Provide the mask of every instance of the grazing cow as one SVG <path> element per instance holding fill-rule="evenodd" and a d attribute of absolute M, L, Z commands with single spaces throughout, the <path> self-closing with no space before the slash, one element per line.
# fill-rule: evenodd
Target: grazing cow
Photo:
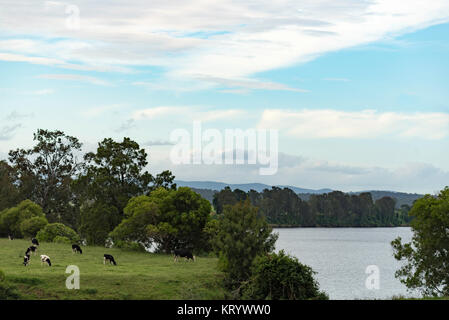
<path fill-rule="evenodd" d="M 25 267 L 26 266 L 30 263 L 30 255 L 26 255 L 25 254 L 24 259 L 23 263 Z"/>
<path fill-rule="evenodd" d="M 105 265 L 107 260 L 110 264 L 118 265 L 117 264 L 112 255 L 106 254 L 104 254 L 104 263 Z"/>
<path fill-rule="evenodd" d="M 8 238 L 9 240 L 13 240 L 13 236 L 10 234 L 9 233 Z"/>
<path fill-rule="evenodd" d="M 49 267 L 50 265 L 51 267 L 51 264 L 50 257 L 46 255 L 42 255 L 40 256 L 41 258 L 41 266 L 43 262 L 44 263 L 47 263 Z"/>
<path fill-rule="evenodd" d="M 31 239 L 33 245 L 38 246 L 39 246 L 39 243 L 37 239 L 33 238 L 34 239 Z"/>
<path fill-rule="evenodd" d="M 73 243 L 72 248 L 73 253 L 77 253 L 78 251 L 81 255 L 82 254 L 82 250 L 79 245 L 75 244 L 74 245 Z"/>
<path fill-rule="evenodd" d="M 27 250 L 25 254 L 28 255 L 31 253 L 35 253 L 33 254 L 37 255 L 37 247 L 33 245 L 31 246 L 27 249 Z"/>
<path fill-rule="evenodd" d="M 181 250 L 174 250 L 174 261 L 176 261 L 177 262 L 179 257 L 184 258 L 186 258 L 188 262 L 190 258 L 193 261 L 195 261 L 195 256 L 193 256 L 192 252 L 188 250 L 184 249 Z"/>

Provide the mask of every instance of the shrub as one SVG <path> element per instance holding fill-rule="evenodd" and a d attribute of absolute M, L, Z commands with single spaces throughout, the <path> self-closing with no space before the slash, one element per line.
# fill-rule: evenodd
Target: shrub
<path fill-rule="evenodd" d="M 68 227 L 61 223 L 51 223 L 53 224 L 48 224 L 41 230 L 37 233 L 36 237 L 39 241 L 48 242 L 53 242 L 57 236 L 69 238 L 70 242 L 78 242 L 80 239 L 77 233 L 72 229 Z"/>
<path fill-rule="evenodd" d="M 250 280 L 243 286 L 242 295 L 244 299 L 259 300 L 265 299 L 280 300 L 307 300 L 312 299 L 327 300 L 328 296 L 324 292 L 320 292 L 318 283 L 314 278 L 314 271 L 308 266 L 302 264 L 294 257 L 285 254 L 283 250 L 276 254 L 275 253 L 260 257 L 255 261 Z"/>
<path fill-rule="evenodd" d="M 68 237 L 62 236 L 56 236 L 53 240 L 54 243 L 67 244 L 72 244 L 72 242 Z"/>
<path fill-rule="evenodd" d="M 24 220 L 20 225 L 20 229 L 23 236 L 26 237 L 34 238 L 39 231 L 45 227 L 48 223 L 47 219 L 45 217 L 37 216 L 38 217 L 34 217 Z"/>
<path fill-rule="evenodd" d="M 18 206 L 5 210 L 0 213 L 0 229 L 2 234 L 6 235 L 10 234 L 17 238 L 23 237 L 21 230 L 21 223 L 26 220 L 35 217 L 40 217 L 45 218 L 45 214 L 40 206 L 29 200 L 26 200 L 21 202 Z"/>

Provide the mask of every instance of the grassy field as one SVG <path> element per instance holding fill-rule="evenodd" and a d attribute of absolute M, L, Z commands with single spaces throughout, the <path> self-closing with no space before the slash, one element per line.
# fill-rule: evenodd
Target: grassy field
<path fill-rule="evenodd" d="M 0 239 L 0 269 L 5 273 L 7 281 L 17 288 L 23 299 L 157 299 L 171 300 L 206 299 L 225 299 L 225 293 L 221 286 L 222 273 L 217 270 L 217 258 L 199 257 L 195 263 L 182 261 L 174 263 L 171 255 L 143 253 L 99 247 L 82 247 L 83 251 L 82 255 L 72 253 L 71 245 L 48 243 L 41 243 L 36 256 L 31 255 L 31 265 L 23 267 L 23 257 L 26 250 L 32 243 L 28 240 L 16 240 Z M 68 276 L 65 272 L 68 265 L 77 265 L 80 270 L 80 290 L 68 290 L 65 284 Z M 117 262 L 117 266 L 103 264 L 103 255 L 106 253 L 112 254 Z M 40 254 L 47 254 L 51 259 L 52 267 L 40 264 Z"/>

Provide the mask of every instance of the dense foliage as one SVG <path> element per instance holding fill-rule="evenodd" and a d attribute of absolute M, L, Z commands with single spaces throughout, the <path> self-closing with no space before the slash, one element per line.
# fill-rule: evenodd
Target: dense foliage
<path fill-rule="evenodd" d="M 204 240 L 207 236 L 203 231 L 210 218 L 211 207 L 209 202 L 188 188 L 182 187 L 176 190 L 170 190 L 161 187 L 154 191 L 148 196 L 141 196 L 131 199 L 124 211 L 126 218 L 121 222 L 119 226 L 112 231 L 110 235 L 114 242 L 120 241 L 131 242 L 137 242 L 147 247 L 154 245 L 157 251 L 170 252 L 175 249 L 180 248 L 190 248 L 196 251 L 204 251 L 208 245 Z"/>
<path fill-rule="evenodd" d="M 80 240 L 78 234 L 71 228 L 60 223 L 52 223 L 47 225 L 41 230 L 37 233 L 36 237 L 39 241 L 46 242 L 52 242 L 58 237 L 64 237 L 68 239 L 72 242 L 77 242 Z"/>
<path fill-rule="evenodd" d="M 435 296 L 440 295 L 449 296 L 449 192 L 449 188 L 447 187 L 436 196 L 427 195 L 416 201 L 409 214 L 414 217 L 411 223 L 413 234 L 411 242 L 403 244 L 401 238 L 395 239 L 392 244 L 394 250 L 395 258 L 406 263 L 396 272 L 396 276 L 410 289 L 419 289 L 426 295 L 430 295 Z"/>
<path fill-rule="evenodd" d="M 327 300 L 328 296 L 324 292 L 320 292 L 318 283 L 314 278 L 315 273 L 310 267 L 300 263 L 297 258 L 285 254 L 284 250 L 277 253 L 268 254 L 260 257 L 255 261 L 251 278 L 244 287 L 242 295 L 245 299 L 258 300 L 305 300 L 314 299 Z"/>
<path fill-rule="evenodd" d="M 230 287 L 237 286 L 244 281 L 248 280 L 251 275 L 251 269 L 256 258 L 271 252 L 279 235 L 273 234 L 271 228 L 263 217 L 258 214 L 258 209 L 251 205 L 248 201 L 236 203 L 236 205 L 224 207 L 223 215 L 219 221 L 219 225 L 218 232 L 213 241 L 214 247 L 220 258 L 220 267 L 227 275 L 227 283 Z"/>
<path fill-rule="evenodd" d="M 72 227 L 76 227 L 78 213 L 73 205 L 74 195 L 71 188 L 72 179 L 79 171 L 82 164 L 77 161 L 76 153 L 81 151 L 81 144 L 77 138 L 67 135 L 61 131 L 49 131 L 39 129 L 34 135 L 35 147 L 26 150 L 24 149 L 10 150 L 9 155 L 9 161 L 15 173 L 16 182 L 14 182 L 18 187 L 19 192 L 24 199 L 29 199 L 41 206 L 49 222 L 59 222 L 64 223 Z"/>
<path fill-rule="evenodd" d="M 48 223 L 45 217 L 45 214 L 40 206 L 29 200 L 24 200 L 15 207 L 3 210 L 0 214 L 0 236 L 13 236 L 14 238 L 31 237 L 44 226 Z"/>
<path fill-rule="evenodd" d="M 237 189 L 233 191 L 228 187 L 214 195 L 213 203 L 217 213 L 221 215 L 226 205 L 232 205 L 240 201 L 248 199 L 253 205 L 259 208 L 261 214 L 265 216 L 269 224 L 282 225 L 290 225 L 312 227 L 316 226 L 327 227 L 359 227 L 382 226 L 396 226 L 409 224 L 411 218 L 407 215 L 410 208 L 405 204 L 399 209 L 395 209 L 395 200 L 390 197 L 384 197 L 374 201 L 370 193 L 348 194 L 339 191 L 335 191 L 325 194 L 311 195 L 308 201 L 302 200 L 292 189 L 275 187 L 270 190 L 266 188 L 262 193 L 252 190 L 246 193 Z"/>

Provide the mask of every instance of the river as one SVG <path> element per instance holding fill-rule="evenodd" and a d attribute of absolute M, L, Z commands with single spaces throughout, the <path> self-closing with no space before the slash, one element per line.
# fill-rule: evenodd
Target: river
<path fill-rule="evenodd" d="M 283 249 L 288 253 L 298 258 L 300 262 L 309 265 L 314 270 L 321 289 L 328 293 L 330 299 L 342 300 L 363 299 L 390 299 L 394 296 L 420 296 L 415 292 L 408 292 L 406 287 L 395 276 L 395 271 L 400 268 L 400 263 L 394 259 L 390 242 L 399 236 L 405 241 L 410 241 L 412 233 L 410 228 L 401 227 L 399 228 L 276 228 L 275 232 L 279 233 L 279 239 L 276 245 L 277 250 Z"/>

